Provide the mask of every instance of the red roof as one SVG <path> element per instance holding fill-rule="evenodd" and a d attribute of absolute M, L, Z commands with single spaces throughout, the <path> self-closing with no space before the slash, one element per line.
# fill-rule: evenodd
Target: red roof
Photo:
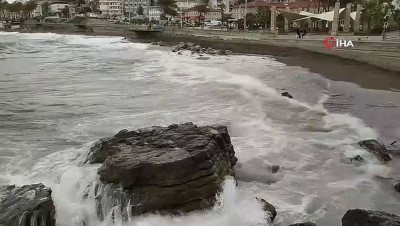
<path fill-rule="evenodd" d="M 309 6 L 309 2 L 307 1 L 301 1 L 285 3 L 286 2 L 269 2 L 261 0 L 255 0 L 257 1 L 249 2 L 247 4 L 247 8 L 261 7 L 265 8 L 269 8 L 272 6 L 276 6 L 276 8 L 284 8 L 288 7 L 292 9 L 295 8 L 306 8 Z M 242 5 L 238 5 L 231 7 L 234 8 L 240 8 L 238 7 L 244 8 L 245 6 L 245 4 L 240 4 Z M 311 4 L 310 7 L 312 8 L 313 4 Z"/>

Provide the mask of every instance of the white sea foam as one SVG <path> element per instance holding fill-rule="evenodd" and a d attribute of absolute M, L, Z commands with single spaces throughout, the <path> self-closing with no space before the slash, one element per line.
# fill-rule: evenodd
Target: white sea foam
<path fill-rule="evenodd" d="M 30 75 L 15 77 L 22 79 L 12 85 L 26 91 L 23 96 L 5 94 L 4 100 L 23 106 L 36 106 L 34 114 L 19 114 L 15 127 L 26 124 L 22 131 L 3 131 L 2 144 L 14 148 L 15 156 L 6 155 L 11 159 L 4 174 L 0 175 L 0 182 L 20 184 L 43 182 L 54 190 L 53 196 L 57 209 L 57 223 L 62 226 L 80 226 L 84 220 L 90 225 L 115 225 L 154 226 L 174 225 L 245 226 L 266 225 L 265 217 L 254 197 L 264 198 L 279 208 L 276 224 L 287 225 L 296 221 L 314 221 L 321 225 L 338 225 L 345 210 L 351 208 L 374 208 L 374 200 L 379 196 L 379 204 L 388 210 L 397 209 L 391 203 L 395 198 L 379 188 L 376 176 L 387 178 L 391 176 L 390 166 L 383 166 L 369 153 L 354 145 L 361 139 L 377 138 L 378 134 L 352 115 L 330 113 L 322 106 L 328 96 L 307 79 L 309 72 L 298 67 L 290 68 L 270 58 L 263 59 L 257 56 L 212 56 L 209 60 L 201 61 L 187 53 L 176 55 L 158 49 L 153 51 L 145 44 L 127 43 L 120 37 L 91 37 L 48 34 L 6 34 L 22 39 L 25 45 L 35 45 L 38 40 L 43 45 L 64 47 L 45 54 L 55 60 L 57 66 L 42 71 L 32 66 Z M 116 221 L 112 224 L 97 221 L 93 194 L 89 194 L 89 199 L 82 199 L 88 186 L 99 180 L 96 171 L 99 166 L 79 166 L 90 144 L 64 147 L 62 142 L 70 141 L 91 142 L 103 136 L 110 136 L 122 128 L 132 129 L 152 125 L 165 125 L 193 120 L 196 124 L 224 123 L 228 125 L 233 144 L 241 166 L 237 169 L 239 184 L 237 188 L 232 180 L 227 180 L 220 202 L 212 211 L 196 212 L 180 217 L 149 215 L 133 218 L 128 222 Z M 312 100 L 298 98 L 290 99 L 283 97 L 274 87 L 283 87 L 294 89 L 299 86 Z M 89 65 L 72 64 L 56 60 L 68 54 L 70 48 L 74 50 L 74 55 L 69 57 L 81 59 Z M 86 70 L 91 65 L 100 62 L 108 62 L 104 70 Z M 352 164 L 349 158 L 360 155 L 367 161 L 360 165 Z M 278 172 L 271 174 L 270 165 L 280 165 Z M 47 126 L 30 129 L 43 121 Z M 55 93 L 46 94 L 46 88 L 53 88 Z M 54 102 L 65 107 L 48 106 Z M 57 81 L 61 70 L 64 80 Z M 0 146 L 0 153 L 6 153 L 6 149 Z M 36 75 L 40 75 L 40 83 L 36 81 Z M 45 43 L 48 39 L 56 42 Z M 3 141 L 4 136 L 9 143 Z"/>

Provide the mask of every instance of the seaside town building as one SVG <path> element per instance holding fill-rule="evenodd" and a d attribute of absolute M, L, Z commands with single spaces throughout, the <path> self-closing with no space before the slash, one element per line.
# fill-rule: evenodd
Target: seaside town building
<path fill-rule="evenodd" d="M 100 6 L 100 10 L 102 13 L 102 15 L 108 18 L 120 18 L 124 16 L 124 0 L 100 0 L 99 2 Z"/>
<path fill-rule="evenodd" d="M 64 7 L 68 7 L 69 11 L 69 16 L 71 17 L 75 17 L 76 11 L 75 13 L 76 5 L 71 3 L 65 2 L 53 2 L 52 4 L 51 2 L 49 9 L 50 7 L 50 13 L 55 14 L 59 14 L 66 8 Z M 42 6 L 38 4 L 36 9 L 33 11 L 37 12 L 39 7 L 41 10 Z"/>
<path fill-rule="evenodd" d="M 286 1 L 273 1 L 258 0 L 247 3 L 247 13 L 256 13 L 258 8 L 271 9 L 272 6 L 275 6 L 277 10 L 284 10 L 289 12 L 298 13 L 302 11 L 307 11 L 313 13 L 322 12 L 324 7 L 320 6 L 319 8 L 313 4 L 309 4 L 309 1 L 303 1 L 305 0 L 297 1 L 292 0 Z M 232 7 L 231 15 L 235 19 L 241 19 L 245 17 L 245 4 L 239 4 L 241 5 L 236 5 Z"/>
<path fill-rule="evenodd" d="M 222 15 L 221 10 L 215 9 L 209 9 L 208 12 L 203 13 L 196 10 L 198 9 L 194 8 L 191 8 L 186 10 L 185 10 L 182 17 L 183 22 L 189 23 L 193 23 L 198 22 L 203 20 L 206 21 L 222 20 Z"/>
<path fill-rule="evenodd" d="M 195 6 L 200 4 L 200 2 L 199 1 L 187 0 L 178 0 L 177 3 L 178 9 L 181 10 L 185 10 L 195 7 Z"/>

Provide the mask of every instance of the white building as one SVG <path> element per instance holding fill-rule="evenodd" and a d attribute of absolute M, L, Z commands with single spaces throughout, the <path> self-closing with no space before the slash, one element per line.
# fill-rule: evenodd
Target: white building
<path fill-rule="evenodd" d="M 151 1 L 149 0 L 125 0 L 124 5 L 124 7 L 125 15 L 129 15 L 134 16 L 138 15 L 137 13 L 140 6 L 143 8 L 143 14 L 146 18 L 148 14 L 148 6 L 150 5 Z"/>
<path fill-rule="evenodd" d="M 197 1 L 190 0 L 192 1 L 186 0 L 178 0 L 177 3 L 177 5 L 180 10 L 184 10 L 192 8 L 199 4 L 199 2 Z"/>
<path fill-rule="evenodd" d="M 69 8 L 69 4 L 67 3 L 54 3 L 50 5 L 50 13 L 57 13 L 61 12 L 67 5 Z"/>
<path fill-rule="evenodd" d="M 157 6 L 150 6 L 149 10 L 149 14 L 148 15 L 150 20 L 156 20 L 156 21 L 160 20 L 160 17 L 162 13 L 162 10 Z"/>
<path fill-rule="evenodd" d="M 33 17 L 41 17 L 43 15 L 42 10 L 42 6 L 43 2 L 38 2 L 36 8 L 34 10 L 30 12 L 32 18 Z"/>
<path fill-rule="evenodd" d="M 124 0 L 101 0 L 99 1 L 100 7 L 100 11 L 101 11 L 103 16 L 109 17 L 113 17 L 118 18 L 123 16 L 124 14 Z"/>
<path fill-rule="evenodd" d="M 49 8 L 50 8 L 50 13 L 54 14 L 58 13 L 59 14 L 62 12 L 65 7 L 68 7 L 69 11 L 69 16 L 71 17 L 75 17 L 76 13 L 76 6 L 75 4 L 67 3 L 54 3 L 52 4 L 51 4 Z M 40 3 L 35 10 L 39 11 L 38 9 L 40 6 L 40 15 L 42 12 L 42 7 Z"/>

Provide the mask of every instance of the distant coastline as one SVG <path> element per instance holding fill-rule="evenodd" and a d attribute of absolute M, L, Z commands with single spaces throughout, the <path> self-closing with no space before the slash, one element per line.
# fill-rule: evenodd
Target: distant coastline
<path fill-rule="evenodd" d="M 323 40 L 324 36 L 310 36 L 300 40 L 295 38 L 295 35 L 284 35 L 277 38 L 271 38 L 268 33 L 254 32 L 242 33 L 244 32 L 234 32 L 203 30 L 167 28 L 164 32 L 143 33 L 138 34 L 123 25 L 100 25 L 95 24 L 86 26 L 76 26 L 73 24 L 42 24 L 39 26 L 9 30 L 12 31 L 38 33 L 48 33 L 93 35 L 116 36 L 126 37 L 133 41 L 147 42 L 158 41 L 162 41 L 169 45 L 173 45 L 182 41 L 188 41 L 202 44 L 202 46 L 231 50 L 237 53 L 254 54 L 262 54 L 280 57 L 290 56 L 294 54 L 309 54 L 310 52 L 338 57 L 343 59 L 365 63 L 376 67 L 398 73 L 400 73 L 400 38 L 383 42 L 366 38 L 361 39 L 353 36 L 341 37 L 344 39 L 353 40 L 355 48 L 326 49 L 323 44 Z"/>

